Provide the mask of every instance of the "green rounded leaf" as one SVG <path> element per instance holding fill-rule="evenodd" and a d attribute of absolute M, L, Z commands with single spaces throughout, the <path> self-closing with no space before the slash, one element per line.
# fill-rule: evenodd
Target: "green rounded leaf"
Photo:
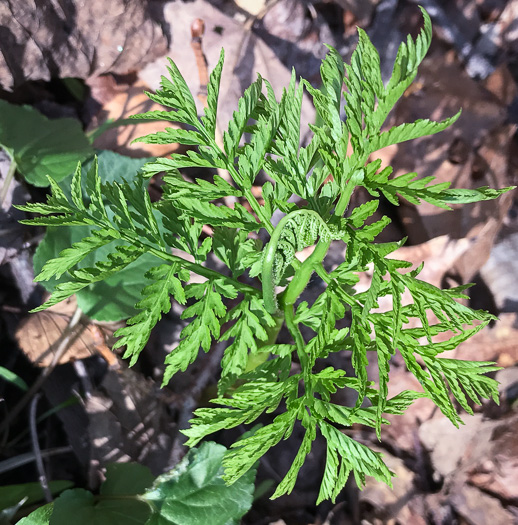
<path fill-rule="evenodd" d="M 49 185 L 47 174 L 51 177 L 58 182 L 73 172 L 78 162 L 93 156 L 94 151 L 84 133 L 79 121 L 71 118 L 63 118 L 50 120 L 34 109 L 27 106 L 19 106 L 0 100 L 0 145 L 7 150 L 9 154 L 16 163 L 18 171 L 23 175 L 28 182 L 36 186 L 45 187 Z"/>
<path fill-rule="evenodd" d="M 100 491 L 102 496 L 117 495 L 134 495 L 142 493 L 152 485 L 155 479 L 149 468 L 143 465 L 135 463 L 115 463 L 107 466 L 106 479 L 102 485 Z"/>
<path fill-rule="evenodd" d="M 15 506 L 21 501 L 25 499 L 24 504 L 32 504 L 44 500 L 44 494 L 40 482 L 32 482 L 30 483 L 8 485 L 0 487 L 0 510 Z M 73 482 L 56 480 L 49 483 L 49 487 L 52 494 L 57 494 L 73 486 Z"/>
<path fill-rule="evenodd" d="M 226 452 L 225 446 L 210 442 L 205 442 L 197 449 L 191 450 L 181 463 L 171 472 L 158 477 L 152 489 L 144 494 L 143 498 L 149 501 L 156 510 L 147 525 L 196 525 L 201 524 L 226 525 L 240 519 L 251 507 L 253 499 L 255 468 L 251 470 L 230 486 L 226 485 L 223 479 L 222 459 Z"/>

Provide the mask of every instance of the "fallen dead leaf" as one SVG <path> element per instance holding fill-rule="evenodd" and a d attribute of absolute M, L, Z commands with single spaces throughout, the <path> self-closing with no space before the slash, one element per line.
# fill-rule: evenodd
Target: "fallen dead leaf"
<path fill-rule="evenodd" d="M 518 94 L 518 90 L 516 84 L 507 64 L 504 63 L 497 67 L 491 75 L 484 80 L 483 84 L 486 89 L 494 95 L 495 95 L 500 102 L 505 105 L 509 105 Z"/>
<path fill-rule="evenodd" d="M 444 353 L 445 357 L 453 357 L 457 359 L 476 359 L 482 361 L 496 361 L 499 366 L 511 366 L 518 363 L 518 318 L 515 312 L 501 313 L 497 322 L 492 326 L 486 328 L 462 344 L 456 349 L 450 353 Z"/>
<path fill-rule="evenodd" d="M 422 423 L 418 430 L 419 438 L 424 447 L 430 452 L 432 464 L 435 470 L 444 478 L 455 474 L 458 469 L 462 459 L 466 456 L 468 448 L 474 441 L 483 440 L 483 435 L 489 438 L 492 428 L 491 422 L 485 422 L 481 413 L 464 418 L 465 424 L 457 428 L 445 417 L 440 416 Z"/>
<path fill-rule="evenodd" d="M 416 400 L 402 415 L 384 415 L 391 424 L 384 427 L 382 431 L 382 439 L 391 443 L 399 449 L 411 454 L 416 454 L 416 446 L 418 441 L 417 430 L 421 424 L 431 418 L 436 411 L 436 407 L 432 400 L 425 398 L 421 398 Z M 393 397 L 405 390 L 422 391 L 422 387 L 419 382 L 406 368 L 401 367 L 392 369 L 388 385 L 389 394 L 389 398 Z"/>
<path fill-rule="evenodd" d="M 470 469 L 468 475 L 470 483 L 476 486 L 485 492 L 490 493 L 506 501 L 514 501 L 518 499 L 518 442 L 515 437 L 518 430 L 518 417 L 511 417 L 495 426 L 490 436 L 490 440 L 484 454 L 477 457 L 477 464 Z"/>
<path fill-rule="evenodd" d="M 494 297 L 495 302 L 499 309 L 504 311 L 515 310 L 518 302 L 518 233 L 514 233 L 506 236 L 497 243 L 493 248 L 489 258 L 485 265 L 481 268 L 480 272 L 485 283 L 491 291 Z"/>
<path fill-rule="evenodd" d="M 254 16 L 260 14 L 267 4 L 267 0 L 234 0 L 235 4 L 240 8 L 250 14 Z"/>
<path fill-rule="evenodd" d="M 77 307 L 75 298 L 71 297 L 65 301 L 59 303 L 43 311 L 31 314 L 20 323 L 15 334 L 18 344 L 30 362 L 41 367 L 46 367 L 51 364 L 57 344 L 67 327 Z M 80 321 L 77 330 L 67 350 L 61 357 L 58 364 L 62 364 L 86 358 L 97 352 L 104 357 L 110 366 L 115 368 L 119 367 L 117 357 L 111 352 L 105 343 L 104 336 L 99 327 L 87 321 Z"/>

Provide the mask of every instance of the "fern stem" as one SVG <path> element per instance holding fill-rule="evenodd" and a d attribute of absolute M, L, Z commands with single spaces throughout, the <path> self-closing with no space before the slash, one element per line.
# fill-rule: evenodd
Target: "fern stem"
<path fill-rule="evenodd" d="M 284 314 L 286 325 L 295 342 L 297 354 L 301 365 L 305 386 L 307 388 L 311 381 L 311 369 L 309 361 L 309 357 L 305 350 L 306 345 L 298 324 L 294 320 L 294 304 L 284 304 Z"/>
<path fill-rule="evenodd" d="M 181 266 L 192 272 L 209 279 L 215 279 L 222 280 L 232 285 L 237 290 L 240 292 L 256 295 L 260 295 L 260 290 L 256 288 L 240 282 L 232 277 L 226 276 L 216 271 L 196 263 L 191 262 L 183 258 L 155 248 L 130 235 L 123 234 L 121 238 L 133 244 L 137 243 L 146 247 L 148 253 L 149 253 L 168 262 L 173 262 L 181 264 Z"/>
<path fill-rule="evenodd" d="M 284 304 L 289 304 L 294 305 L 299 296 L 300 296 L 310 280 L 312 274 L 321 263 L 326 255 L 332 240 L 320 240 L 317 244 L 313 252 L 301 265 L 300 269 L 289 284 L 284 294 Z"/>
<path fill-rule="evenodd" d="M 306 351 L 306 345 L 298 325 L 294 320 L 294 304 L 308 283 L 314 270 L 320 266 L 330 246 L 331 240 L 320 240 L 317 244 L 312 254 L 302 264 L 299 270 L 292 280 L 285 292 L 283 298 L 285 317 L 287 327 L 295 341 L 298 355 L 302 370 L 306 393 L 312 392 L 312 363 Z"/>
<path fill-rule="evenodd" d="M 262 276 L 263 298 L 265 307 L 270 314 L 274 315 L 279 312 L 275 290 L 274 266 L 276 254 L 280 237 L 284 228 L 291 219 L 297 215 L 311 215 L 318 219 L 324 226 L 327 226 L 319 214 L 313 210 L 303 209 L 298 209 L 284 216 L 275 228 L 265 251 L 262 268 Z M 292 263 L 297 273 L 294 277 L 290 285 L 300 280 L 299 273 L 303 265 L 295 258 Z M 300 292 L 295 298 L 295 301 L 305 287 L 310 278 L 311 272 L 310 272 L 307 280 Z M 325 257 L 324 253 L 321 260 Z"/>
<path fill-rule="evenodd" d="M 352 174 L 349 179 L 346 183 L 345 188 L 341 194 L 335 209 L 334 215 L 341 217 L 343 216 L 348 206 L 353 192 L 357 185 L 362 181 L 364 177 L 363 173 L 363 169 L 359 170 L 355 170 Z M 359 164 L 365 164 L 366 159 L 361 158 Z"/>

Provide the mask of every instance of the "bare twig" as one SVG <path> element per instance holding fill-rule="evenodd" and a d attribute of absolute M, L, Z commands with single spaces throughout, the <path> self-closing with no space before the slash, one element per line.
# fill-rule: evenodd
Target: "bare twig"
<path fill-rule="evenodd" d="M 2 187 L 0 193 L 0 207 L 2 206 L 7 195 L 10 186 L 15 174 L 17 165 L 16 166 L 16 161 L 12 160 Z"/>
<path fill-rule="evenodd" d="M 37 393 L 33 398 L 31 402 L 29 419 L 31 439 L 33 452 L 35 457 L 35 461 L 38 472 L 40 485 L 41 485 L 46 502 L 49 503 L 52 501 L 52 495 L 50 491 L 39 444 L 37 429 L 36 415 L 37 411 L 37 405 L 41 394 Z"/>
<path fill-rule="evenodd" d="M 6 460 L 0 461 L 0 474 L 10 471 L 14 469 L 30 463 L 35 460 L 35 456 L 33 452 L 29 452 L 6 459 Z M 73 448 L 70 446 L 66 446 L 62 447 L 57 447 L 50 449 L 44 450 L 40 452 L 41 457 L 44 458 L 50 457 L 56 455 L 72 452 Z"/>
<path fill-rule="evenodd" d="M 334 506 L 328 513 L 324 522 L 322 525 L 331 525 L 331 523 L 336 513 L 344 507 L 346 503 L 347 502 L 343 501 Z"/>
<path fill-rule="evenodd" d="M 80 381 L 83 391 L 84 398 L 87 399 L 91 398 L 93 389 L 93 386 L 83 361 L 81 360 L 74 360 L 73 364 L 75 371 Z"/>

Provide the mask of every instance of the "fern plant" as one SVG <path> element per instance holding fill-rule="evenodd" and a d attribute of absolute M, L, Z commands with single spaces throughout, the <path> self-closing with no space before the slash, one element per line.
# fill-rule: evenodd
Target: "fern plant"
<path fill-rule="evenodd" d="M 292 465 L 272 497 L 290 493 L 318 431 L 327 442 L 327 457 L 318 501 L 337 498 L 351 472 L 360 488 L 368 475 L 390 485 L 392 475 L 381 455 L 340 431 L 357 423 L 374 428 L 379 439 L 386 414 L 401 414 L 418 398 L 429 397 L 455 426 L 462 423 L 454 401 L 471 414 L 470 400 L 479 404 L 483 398 L 497 399 L 497 383 L 486 374 L 497 369 L 493 363 L 457 360 L 441 357 L 487 325 L 494 317 L 486 312 L 473 310 L 459 302 L 466 286 L 442 290 L 419 279 L 420 268 L 410 271 L 410 263 L 386 257 L 405 242 L 375 243 L 375 238 L 391 221 L 386 217 L 369 224 L 382 196 L 397 206 L 401 197 L 414 204 L 424 201 L 447 210 L 452 205 L 493 199 L 511 188 L 448 189 L 449 183 L 433 184 L 433 177 L 418 178 L 414 172 L 393 178 L 391 168 L 372 156 L 380 148 L 442 131 L 457 120 L 459 113 L 443 121 L 420 120 L 381 131 L 391 109 L 412 82 L 429 47 L 432 31 L 429 17 L 423 9 L 424 27 L 414 42 L 410 37 L 400 46 L 389 83 L 382 83 L 378 54 L 365 32 L 359 29 L 359 42 L 348 66 L 331 46 L 321 66 L 322 90 L 293 75 L 278 101 L 269 82 L 260 77 L 246 89 L 220 143 L 216 138 L 216 115 L 224 53 L 210 76 L 205 113 L 199 118 L 194 99 L 173 61 L 158 91 L 147 96 L 170 109 L 135 116 L 183 123 L 187 129 L 170 128 L 139 139 L 150 144 L 179 143 L 197 148 L 146 163 L 141 174 L 123 183 L 104 183 L 95 166 L 86 175 L 87 200 L 83 197 L 80 166 L 74 174 L 70 199 L 52 179 L 52 193 L 46 204 L 27 204 L 20 209 L 43 214 L 24 223 L 50 226 L 91 225 L 96 231 L 48 261 L 36 279 L 40 281 L 67 273 L 68 278 L 38 310 L 42 310 L 119 271 L 146 253 L 156 256 L 158 264 L 147 273 L 152 283 L 143 290 L 138 312 L 116 334 L 131 364 L 135 363 L 157 321 L 170 310 L 171 298 L 186 306 L 182 317 L 191 320 L 182 332 L 179 346 L 166 357 L 164 384 L 196 359 L 201 348 L 207 353 L 214 341 L 231 340 L 223 355 L 219 395 L 211 407 L 198 409 L 185 432 L 190 447 L 216 431 L 252 423 L 264 413 L 277 415 L 250 436 L 234 444 L 224 459 L 226 481 L 231 484 L 245 474 L 266 451 L 291 435 L 297 420 L 306 432 Z M 406 391 L 388 398 L 389 362 L 398 350 L 423 391 Z M 313 136 L 307 147 L 300 147 L 300 115 L 304 88 L 312 97 L 322 123 L 310 126 Z M 211 182 L 201 179 L 188 183 L 178 171 L 189 166 L 226 170 L 232 183 L 215 174 Z M 345 260 L 334 270 L 328 273 L 323 264 L 333 239 L 345 243 Z M 105 245 L 114 245 L 110 257 L 91 268 L 73 269 L 85 256 Z M 355 373 L 319 365 L 331 352 L 348 353 Z M 164 172 L 162 199 L 152 204 L 142 179 Z M 300 299 L 313 273 L 323 281 L 325 289 L 312 304 Z M 354 406 L 340 406 L 332 401 L 337 389 L 353 389 L 358 395 Z M 357 294 L 352 287 L 370 264 L 375 268 L 369 290 Z M 373 199 L 351 210 L 349 204 L 354 190 L 363 186 Z M 251 191 L 261 169 L 272 179 L 263 185 L 261 202 Z M 379 384 L 368 381 L 366 367 L 370 360 L 379 366 Z M 229 269 L 224 274 L 206 265 L 210 252 Z M 277 344 L 277 335 L 284 324 L 291 335 L 292 344 Z M 391 296 L 392 310 L 376 311 L 379 297 Z M 294 254 L 314 245 L 311 255 L 301 263 Z M 336 327 L 347 311 L 352 320 L 349 329 Z M 237 201 L 232 208 L 221 203 L 221 198 L 232 196 Z M 263 246 L 257 233 L 264 229 L 270 240 Z M 271 220 L 276 210 L 285 214 L 277 225 Z M 434 342 L 435 335 L 450 333 L 448 341 Z M 413 302 L 404 305 L 402 295 L 407 289 Z M 340 118 L 341 105 L 345 105 L 346 121 Z M 208 236 L 201 231 L 208 225 L 214 234 Z M 190 282 L 192 273 L 205 279 Z M 239 302 L 229 309 L 228 298 Z"/>

